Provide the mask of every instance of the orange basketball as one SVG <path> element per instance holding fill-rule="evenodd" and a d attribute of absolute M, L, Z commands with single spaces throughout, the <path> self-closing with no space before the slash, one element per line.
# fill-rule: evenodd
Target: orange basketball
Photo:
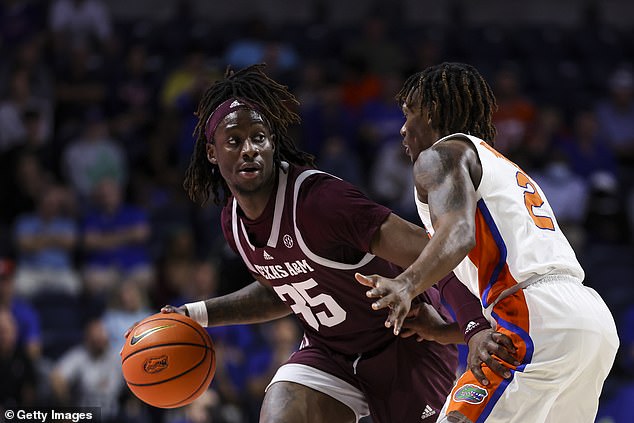
<path fill-rule="evenodd" d="M 123 376 L 130 390 L 141 400 L 153 406 L 161 408 L 174 408 L 189 404 L 202 394 L 208 387 L 215 373 L 216 364 L 213 342 L 203 327 L 188 317 L 175 313 L 158 313 L 143 320 L 130 332 L 121 351 L 122 367 Z"/>

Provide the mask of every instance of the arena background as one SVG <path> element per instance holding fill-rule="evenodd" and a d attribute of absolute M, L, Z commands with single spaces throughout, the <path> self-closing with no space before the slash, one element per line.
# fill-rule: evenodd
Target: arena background
<path fill-rule="evenodd" d="M 192 148 L 193 111 L 202 90 L 230 65 L 236 68 L 266 61 L 268 73 L 290 87 L 301 102 L 302 126 L 292 130 L 301 147 L 317 156 L 319 167 L 360 185 L 369 196 L 418 223 L 411 195 L 410 165 L 401 153 L 398 131 L 403 119 L 393 97 L 406 75 L 442 61 L 463 61 L 475 65 L 492 84 L 499 101 L 497 148 L 530 172 L 543 188 L 587 273 L 586 283 L 601 292 L 617 319 L 622 346 L 604 390 L 597 422 L 634 422 L 634 139 L 634 3 L 626 0 L 585 1 L 577 0 L 386 1 L 284 0 L 181 1 L 177 0 L 0 0 L 0 255 L 0 407 L 99 405 L 107 422 L 256 422 L 263 389 L 277 367 L 297 345 L 300 333 L 293 319 L 255 326 L 210 329 L 217 347 L 218 371 L 210 390 L 192 406 L 166 412 L 140 404 L 122 384 L 118 354 L 125 328 L 167 303 L 176 304 L 232 291 L 251 281 L 238 259 L 224 246 L 215 205 L 194 206 L 180 187 Z"/>

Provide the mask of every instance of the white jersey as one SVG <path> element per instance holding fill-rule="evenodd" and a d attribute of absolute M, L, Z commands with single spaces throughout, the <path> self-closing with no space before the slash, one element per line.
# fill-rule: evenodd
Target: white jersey
<path fill-rule="evenodd" d="M 584 277 L 584 273 L 571 246 L 560 229 L 550 206 L 541 188 L 521 169 L 479 138 L 463 134 L 455 134 L 439 139 L 438 143 L 450 138 L 460 137 L 471 141 L 475 147 L 482 166 L 482 179 L 477 189 L 476 230 L 476 245 L 453 272 L 474 294 L 480 297 L 485 308 L 495 301 L 502 292 L 518 284 L 547 275 L 564 275 L 571 276 L 581 281 Z M 428 205 L 420 201 L 415 193 L 417 209 L 424 225 L 432 237 L 434 232 Z"/>

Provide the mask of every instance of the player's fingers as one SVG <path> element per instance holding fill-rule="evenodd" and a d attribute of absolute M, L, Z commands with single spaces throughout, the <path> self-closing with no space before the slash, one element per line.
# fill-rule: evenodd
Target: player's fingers
<path fill-rule="evenodd" d="M 487 353 L 480 355 L 480 359 L 495 373 L 505 378 L 511 378 L 511 373 L 508 368 L 504 367 L 500 362 Z"/>
<path fill-rule="evenodd" d="M 406 317 L 409 318 L 417 318 L 420 312 L 420 307 L 415 307 L 417 308 L 413 308 L 408 312 Z"/>
<path fill-rule="evenodd" d="M 417 332 L 414 330 L 404 325 L 399 336 L 403 338 L 407 338 L 412 336 L 416 334 Z"/>
<path fill-rule="evenodd" d="M 376 301 L 372 303 L 372 309 L 377 310 L 390 307 L 392 303 L 392 296 L 390 295 L 385 296 L 381 295 L 379 295 L 380 298 Z M 390 316 L 393 315 L 391 311 Z M 368 296 L 370 296 L 369 293 Z"/>
<path fill-rule="evenodd" d="M 124 334 L 124 338 L 127 338 L 129 335 L 134 329 L 137 325 L 138 325 L 139 321 L 137 321 L 126 330 Z"/>
<path fill-rule="evenodd" d="M 511 365 L 517 366 L 521 363 L 510 353 L 508 349 L 498 346 L 497 350 L 495 353 L 496 356 L 503 361 Z"/>
<path fill-rule="evenodd" d="M 161 313 L 175 313 L 177 312 L 176 307 L 175 307 L 171 305 L 166 305 L 161 308 Z"/>
<path fill-rule="evenodd" d="M 489 382 L 484 373 L 480 364 L 480 362 L 476 363 L 478 364 L 472 363 L 470 363 L 469 369 L 470 369 L 476 379 L 477 380 L 485 386 L 489 384 Z"/>
<path fill-rule="evenodd" d="M 374 288 L 376 283 L 377 276 L 375 275 L 366 276 L 359 273 L 355 273 L 355 279 L 361 284 L 370 287 Z"/>
<path fill-rule="evenodd" d="M 401 330 L 401 329 L 405 315 L 406 314 L 402 308 L 398 307 L 390 307 L 390 311 L 388 315 L 388 319 L 386 321 L 385 326 L 389 328 L 389 327 L 393 327 L 393 331 L 394 335 L 398 336 Z M 387 298 L 382 299 L 378 301 L 386 300 Z M 376 302 L 372 305 L 376 304 Z"/>
<path fill-rule="evenodd" d="M 395 314 L 394 329 L 394 334 L 398 336 L 400 332 L 407 314 L 407 309 L 403 307 L 396 307 L 394 310 Z"/>
<path fill-rule="evenodd" d="M 512 353 L 516 353 L 516 348 L 513 343 L 511 339 L 511 338 L 504 334 L 499 332 L 496 332 L 492 334 L 492 339 L 498 344 L 503 346 L 504 348 Z"/>

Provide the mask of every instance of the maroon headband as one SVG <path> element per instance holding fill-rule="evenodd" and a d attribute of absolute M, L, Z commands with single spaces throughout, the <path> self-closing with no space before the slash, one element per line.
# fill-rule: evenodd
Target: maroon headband
<path fill-rule="evenodd" d="M 214 132 L 219 124 L 227 115 L 240 108 L 247 108 L 260 112 L 259 108 L 251 103 L 241 99 L 231 98 L 221 103 L 213 112 L 212 112 L 207 120 L 205 127 L 205 134 L 207 141 L 211 143 Z"/>

